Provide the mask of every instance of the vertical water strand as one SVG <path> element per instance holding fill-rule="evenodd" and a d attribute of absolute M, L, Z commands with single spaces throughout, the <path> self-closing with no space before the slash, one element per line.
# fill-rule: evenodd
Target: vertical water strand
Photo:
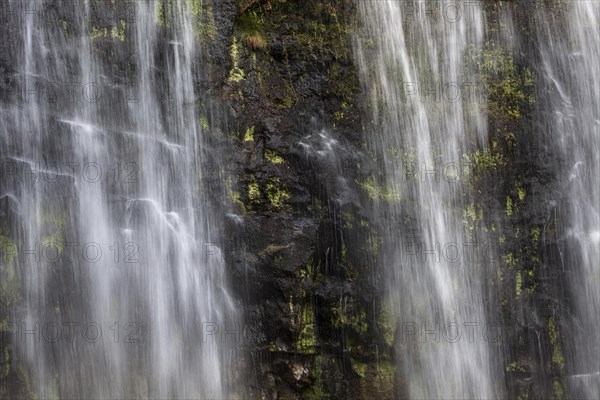
<path fill-rule="evenodd" d="M 222 398 L 228 395 L 223 374 L 228 372 L 230 358 L 219 334 L 208 338 L 206 328 L 229 329 L 236 317 L 227 290 L 223 261 L 216 243 L 214 209 L 197 177 L 203 170 L 207 141 L 196 116 L 198 99 L 203 95 L 195 90 L 202 63 L 192 21 L 192 1 L 157 1 L 107 2 L 91 0 L 50 2 L 13 2 L 23 19 L 12 21 L 19 32 L 9 54 L 24 88 L 31 92 L 36 84 L 58 89 L 51 95 L 38 89 L 38 101 L 14 101 L 2 109 L 5 147 L 0 154 L 36 178 L 30 182 L 18 178 L 6 188 L 16 204 L 14 231 L 23 230 L 17 262 L 23 282 L 23 329 L 39 329 L 17 344 L 19 353 L 26 356 L 34 392 L 41 398 Z M 62 329 L 61 340 L 47 341 L 49 323 Z M 39 247 L 53 249 L 60 256 L 52 261 Z M 23 249 L 37 249 L 37 254 L 23 256 Z M 219 151 L 212 151 L 213 159 L 219 159 Z"/>
<path fill-rule="evenodd" d="M 217 338 L 204 342 L 203 329 L 206 324 L 223 324 L 225 315 L 232 309 L 219 309 L 219 298 L 223 300 L 224 270 L 222 261 L 218 256 L 205 254 L 206 246 L 212 242 L 209 220 L 204 208 L 207 200 L 203 192 L 194 193 L 201 164 L 201 128 L 194 113 L 196 100 L 192 71 L 195 45 L 190 17 L 190 1 L 170 2 L 170 8 L 162 11 L 174 19 L 166 22 L 171 34 L 159 41 L 165 46 L 168 63 L 163 66 L 154 65 L 156 58 L 151 49 L 146 49 L 147 38 L 156 36 L 157 9 L 153 1 L 141 5 L 140 24 L 136 33 L 140 45 L 139 58 L 147 60 L 139 75 L 139 85 L 143 112 L 136 116 L 138 131 L 150 133 L 156 140 L 142 145 L 154 155 L 141 160 L 141 168 L 144 172 L 144 189 L 139 199 L 130 204 L 131 216 L 136 216 L 135 210 L 143 207 L 146 218 L 157 218 L 158 230 L 141 230 L 150 233 L 140 241 L 149 247 L 148 261 L 155 277 L 148 280 L 147 296 L 152 300 L 156 292 L 161 293 L 161 298 L 155 302 L 156 308 L 149 310 L 152 330 L 157 333 L 153 343 L 151 363 L 154 367 L 152 374 L 165 378 L 157 389 L 160 396 L 223 397 L 220 358 L 217 349 Z M 163 99 L 166 112 L 159 120 L 153 120 L 156 110 L 153 101 L 159 98 Z M 168 167 L 155 163 L 155 159 L 163 159 Z M 153 71 L 157 68 L 162 69 L 160 76 Z"/>
<path fill-rule="evenodd" d="M 598 334 L 600 327 L 600 196 L 600 185 L 598 181 L 600 174 L 600 80 L 597 73 L 600 68 L 600 2 L 586 0 L 569 2 L 554 10 L 538 6 L 538 40 L 540 44 L 542 78 L 546 88 L 544 109 L 547 120 L 543 140 L 555 156 L 551 161 L 560 186 L 560 196 L 557 200 L 553 214 L 558 222 L 560 259 L 555 261 L 558 269 L 564 274 L 569 300 L 548 327 L 562 333 L 561 337 L 555 338 L 553 360 L 567 376 L 567 384 L 573 398 L 591 399 L 600 397 L 600 338 Z"/>
<path fill-rule="evenodd" d="M 65 211 L 62 207 L 65 201 L 74 208 L 74 204 L 66 199 L 74 189 L 73 183 L 54 163 L 62 158 L 63 138 L 57 135 L 50 122 L 55 111 L 63 105 L 58 103 L 50 88 L 58 82 L 68 82 L 67 56 L 62 51 L 66 44 L 63 38 L 50 29 L 39 13 L 41 3 L 32 1 L 22 2 L 13 1 L 6 4 L 17 12 L 9 23 L 13 25 L 11 41 L 13 46 L 9 55 L 14 63 L 18 94 L 10 105 L 10 114 L 5 123 L 9 143 L 8 150 L 9 162 L 16 166 L 15 180 L 9 190 L 13 190 L 17 202 L 14 231 L 22 231 L 21 239 L 17 244 L 19 255 L 17 261 L 22 279 L 23 309 L 17 312 L 17 321 L 20 331 L 18 354 L 22 354 L 32 373 L 32 384 L 41 398 L 55 396 L 58 391 L 56 353 L 62 358 L 68 354 L 58 349 L 42 336 L 42 330 L 50 323 L 60 320 L 57 294 L 51 284 L 56 266 L 52 258 L 60 252 L 65 240 Z"/>
<path fill-rule="evenodd" d="M 492 364 L 488 343 L 477 333 L 474 342 L 465 339 L 455 340 L 458 329 L 476 326 L 477 332 L 486 325 L 482 286 L 486 270 L 469 258 L 478 254 L 467 254 L 467 244 L 475 239 L 464 234 L 462 216 L 470 197 L 465 182 L 443 173 L 445 165 L 457 165 L 471 146 L 486 143 L 486 120 L 481 101 L 466 90 L 471 80 L 462 62 L 468 47 L 480 48 L 483 40 L 483 24 L 481 10 L 474 4 L 453 3 L 456 9 L 442 18 L 442 2 L 417 2 L 375 1 L 359 3 L 360 13 L 365 25 L 366 37 L 357 38 L 356 51 L 363 81 L 372 101 L 373 131 L 366 134 L 366 142 L 379 159 L 378 174 L 372 177 L 384 195 L 376 199 L 384 243 L 383 265 L 389 278 L 388 296 L 398 324 L 397 356 L 406 395 L 411 398 L 492 398 L 502 393 L 499 377 Z M 438 7 L 438 18 L 432 18 L 428 10 Z M 446 249 L 459 253 L 459 259 Z M 457 7 L 462 9 L 462 14 L 455 13 Z"/>

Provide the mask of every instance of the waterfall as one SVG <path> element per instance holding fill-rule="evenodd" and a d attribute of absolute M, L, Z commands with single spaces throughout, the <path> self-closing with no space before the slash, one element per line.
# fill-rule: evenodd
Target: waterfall
<path fill-rule="evenodd" d="M 228 396 L 228 346 L 218 330 L 231 329 L 236 318 L 227 290 L 223 260 L 217 243 L 218 221 L 203 182 L 204 167 L 209 159 L 218 160 L 218 152 L 210 148 L 210 127 L 199 121 L 196 105 L 202 96 L 194 87 L 203 65 L 193 19 L 197 2 L 180 0 L 119 2 L 91 1 L 18 1 L 2 2 L 3 15 L 9 15 L 10 39 L 4 52 L 12 67 L 3 86 L 0 156 L 4 165 L 1 198 L 2 234 L 18 238 L 6 274 L 20 290 L 23 305 L 15 308 L 15 348 L 27 367 L 31 389 L 40 398 L 222 398 Z"/>
<path fill-rule="evenodd" d="M 461 173 L 464 157 L 474 146 L 484 144 L 487 137 L 485 103 L 465 66 L 464 59 L 468 50 L 482 48 L 485 20 L 478 3 L 359 1 L 359 13 L 365 25 L 364 32 L 356 36 L 355 47 L 362 80 L 371 101 L 372 129 L 364 133 L 368 146 L 379 162 L 369 182 L 375 186 L 376 215 L 380 222 L 384 245 L 382 264 L 387 277 L 390 308 L 397 322 L 396 349 L 403 397 L 424 399 L 459 398 L 488 399 L 502 396 L 501 376 L 495 366 L 491 341 L 481 335 L 488 328 L 485 310 L 485 267 L 481 251 L 472 246 L 478 239 L 465 230 L 463 216 L 472 196 Z"/>
<path fill-rule="evenodd" d="M 557 268 L 563 271 L 570 301 L 562 306 L 560 316 L 564 333 L 562 340 L 565 351 L 565 361 L 568 384 L 573 398 L 598 398 L 600 393 L 600 268 L 600 186 L 598 178 L 600 174 L 600 80 L 597 75 L 600 68 L 600 4 L 596 1 L 576 1 L 567 3 L 563 14 L 544 8 L 538 9 L 536 17 L 538 24 L 537 36 L 540 44 L 541 62 L 540 68 L 544 84 L 544 118 L 546 122 L 542 140 L 555 156 L 551 161 L 560 187 L 560 194 L 553 213 L 559 224 L 561 259 L 557 261 Z M 556 36 L 557 31 L 565 33 Z"/>

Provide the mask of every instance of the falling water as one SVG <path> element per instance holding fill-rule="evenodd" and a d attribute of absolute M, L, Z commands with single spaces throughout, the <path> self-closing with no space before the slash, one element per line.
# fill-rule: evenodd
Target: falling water
<path fill-rule="evenodd" d="M 545 116 L 547 123 L 544 130 L 544 145 L 553 150 L 556 157 L 552 160 L 557 179 L 560 183 L 560 199 L 552 215 L 559 221 L 561 236 L 559 268 L 563 271 L 568 288 L 568 297 L 573 300 L 563 305 L 561 316 L 568 382 L 573 398 L 600 398 L 600 256 L 600 79 L 597 74 L 600 69 L 600 1 L 567 1 L 563 14 L 540 6 L 536 15 L 541 55 L 541 71 L 544 82 Z M 564 32 L 560 36 L 554 32 Z"/>
<path fill-rule="evenodd" d="M 463 62 L 467 50 L 481 48 L 483 39 L 483 17 L 477 3 L 455 3 L 449 8 L 441 2 L 362 1 L 358 7 L 367 31 L 356 39 L 356 47 L 363 83 L 369 92 L 374 128 L 365 135 L 369 147 L 381 161 L 372 179 L 377 188 L 378 214 L 384 240 L 383 265 L 388 274 L 388 290 L 392 309 L 398 323 L 397 354 L 404 396 L 417 399 L 458 398 L 488 399 L 502 396 L 501 379 L 494 365 L 489 343 L 480 336 L 481 328 L 486 326 L 484 303 L 482 263 L 472 262 L 479 254 L 468 250 L 468 245 L 475 239 L 465 234 L 462 220 L 470 195 L 457 167 L 471 146 L 484 144 L 487 136 L 483 101 L 469 87 L 471 79 Z M 467 340 L 464 334 L 468 326 L 475 327 L 473 341 Z M 459 328 L 463 333 L 462 339 L 456 340 Z M 428 10 L 437 8 L 437 18 Z"/>
<path fill-rule="evenodd" d="M 227 397 L 227 363 L 223 362 L 224 345 L 211 333 L 235 317 L 227 294 L 222 260 L 213 235 L 216 228 L 200 176 L 208 153 L 207 128 L 198 123 L 194 77 L 202 72 L 190 1 L 155 1 L 111 2 L 87 0 L 78 2 L 20 0 L 2 3 L 4 15 L 11 15 L 5 54 L 12 66 L 1 110 L 1 159 L 11 172 L 3 175 L 1 214 L 9 224 L 1 228 L 16 237 L 17 255 L 11 260 L 16 275 L 20 277 L 23 308 L 15 309 L 19 332 L 14 344 L 27 366 L 31 389 L 41 398 L 131 398 L 147 396 L 161 398 Z M 120 15 L 110 9 L 123 5 Z"/>

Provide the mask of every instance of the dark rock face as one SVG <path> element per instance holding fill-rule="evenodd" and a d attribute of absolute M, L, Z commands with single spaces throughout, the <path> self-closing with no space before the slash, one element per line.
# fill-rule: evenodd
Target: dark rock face
<path fill-rule="evenodd" d="M 245 340 L 242 347 L 243 362 L 249 370 L 247 377 L 248 396 L 255 398 L 367 398 L 378 392 L 382 398 L 393 398 L 395 378 L 391 352 L 376 324 L 379 295 L 373 261 L 365 255 L 363 240 L 368 234 L 355 182 L 362 129 L 360 114 L 359 82 L 352 56 L 351 32 L 356 23 L 355 10 L 348 1 L 281 1 L 261 2 L 244 2 L 238 8 L 231 44 L 230 72 L 223 84 L 223 91 L 237 124 L 237 135 L 231 155 L 236 188 L 231 199 L 236 215 L 226 218 L 226 256 L 244 312 Z"/>

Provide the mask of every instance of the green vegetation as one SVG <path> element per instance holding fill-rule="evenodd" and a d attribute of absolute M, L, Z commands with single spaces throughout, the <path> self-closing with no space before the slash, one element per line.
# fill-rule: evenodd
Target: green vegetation
<path fill-rule="evenodd" d="M 555 319 L 550 316 L 548 324 L 548 333 L 552 350 L 552 361 L 558 368 L 561 374 L 564 372 L 565 364 L 565 360 L 561 349 L 559 333 L 557 325 Z"/>
<path fill-rule="evenodd" d="M 391 186 L 390 187 L 386 187 L 375 182 L 374 177 L 370 177 L 363 181 L 355 180 L 355 183 L 364 191 L 365 191 L 369 198 L 373 200 L 377 200 L 389 202 L 395 202 L 400 201 L 401 197 L 399 189 Z"/>
<path fill-rule="evenodd" d="M 251 182 L 250 182 L 248 186 L 248 197 L 251 202 L 254 202 L 259 200 L 261 195 L 260 189 L 258 184 L 255 180 Z"/>
<path fill-rule="evenodd" d="M 248 10 L 238 17 L 236 23 L 236 27 L 239 29 L 242 42 L 248 46 L 251 49 L 255 51 L 261 51 L 266 49 L 267 45 L 264 35 L 264 26 L 262 17 L 255 11 Z"/>
<path fill-rule="evenodd" d="M 533 90 L 535 79 L 532 70 L 526 67 L 518 68 L 515 64 L 511 50 L 500 46 L 492 42 L 488 42 L 485 50 L 469 53 L 467 62 L 475 65 L 481 76 L 488 98 L 488 110 L 491 117 L 503 121 L 517 121 L 523 117 L 523 106 L 535 104 Z"/>
<path fill-rule="evenodd" d="M 45 233 L 41 238 L 42 247 L 48 250 L 53 249 L 59 254 L 64 250 L 64 239 L 63 232 L 66 222 L 66 216 L 63 211 L 58 213 L 48 212 L 44 212 L 39 219 L 41 228 Z"/>
<path fill-rule="evenodd" d="M 351 358 L 350 360 L 353 372 L 357 374 L 360 377 L 365 379 L 366 375 L 368 365 L 364 363 L 360 362 L 355 359 Z"/>
<path fill-rule="evenodd" d="M 126 21 L 122 19 L 119 22 L 119 26 L 114 26 L 110 28 L 106 27 L 101 28 L 94 26 L 91 27 L 90 37 L 92 40 L 100 38 L 109 39 L 117 39 L 122 42 L 126 41 L 125 40 L 126 28 Z M 63 22 L 63 26 L 66 31 L 66 22 Z"/>
<path fill-rule="evenodd" d="M 156 10 L 155 12 L 157 19 L 156 23 L 161 26 L 164 27 L 170 26 L 171 16 L 172 4 L 171 0 L 156 0 L 155 3 Z"/>
<path fill-rule="evenodd" d="M 484 174 L 490 172 L 496 172 L 499 168 L 503 167 L 507 164 L 507 160 L 503 155 L 498 145 L 497 141 L 493 140 L 491 143 L 490 147 L 486 148 L 482 150 L 478 150 L 471 154 L 463 156 L 469 163 L 473 164 L 474 176 L 478 178 Z"/>
<path fill-rule="evenodd" d="M 234 83 L 232 82 L 238 83 L 242 81 L 245 77 L 245 73 L 239 66 L 239 50 L 237 40 L 238 39 L 234 38 L 231 48 L 230 54 L 233 64 L 233 66 L 229 74 L 228 83 Z"/>
<path fill-rule="evenodd" d="M 463 222 L 468 232 L 473 233 L 483 219 L 483 210 L 481 206 L 477 204 L 473 203 L 469 203 L 466 208 L 463 212 Z"/>
<path fill-rule="evenodd" d="M 512 216 L 515 210 L 515 207 L 514 207 L 512 198 L 510 196 L 506 196 L 506 205 L 505 212 L 507 216 Z"/>
<path fill-rule="evenodd" d="M 531 233 L 532 240 L 534 244 L 535 245 L 537 245 L 539 243 L 540 239 L 541 229 L 537 227 L 536 228 L 532 228 Z"/>
<path fill-rule="evenodd" d="M 388 346 L 393 346 L 394 340 L 395 329 L 394 324 L 394 316 L 391 304 L 384 302 L 381 306 L 377 320 L 377 324 L 378 328 L 382 334 L 383 338 L 385 342 Z"/>
<path fill-rule="evenodd" d="M 62 232 L 58 231 L 52 234 L 48 235 L 42 237 L 42 247 L 47 250 L 54 249 L 59 255 L 64 249 L 64 241 L 63 237 Z"/>
<path fill-rule="evenodd" d="M 366 333 L 368 326 L 366 320 L 366 314 L 364 308 L 355 300 L 351 298 L 343 302 L 340 307 L 336 307 L 332 308 L 334 318 L 333 323 L 334 327 L 347 329 L 349 328 L 361 335 Z"/>
<path fill-rule="evenodd" d="M 323 387 L 324 379 L 325 379 L 323 371 L 324 365 L 324 360 L 322 355 L 318 355 L 314 357 L 313 365 L 310 369 L 309 376 L 312 380 L 312 384 L 304 394 L 302 398 L 308 400 L 321 400 L 326 398 L 327 394 Z"/>
<path fill-rule="evenodd" d="M 522 278 L 520 270 L 519 272 L 518 270 L 516 274 L 515 285 L 515 296 L 517 299 L 521 296 L 522 292 Z"/>
<path fill-rule="evenodd" d="M 316 339 L 314 312 L 311 305 L 307 305 L 303 307 L 298 320 L 296 321 L 299 328 L 299 335 L 296 344 L 296 349 L 297 351 L 305 354 L 314 352 L 317 345 L 317 337 Z"/>
<path fill-rule="evenodd" d="M 254 126 L 253 126 L 251 127 L 250 127 L 245 131 L 244 138 L 243 137 L 244 142 L 253 142 L 254 140 Z"/>
<path fill-rule="evenodd" d="M 314 353 L 317 343 L 314 312 L 311 303 L 306 301 L 304 293 L 301 293 L 299 301 L 295 301 L 293 294 L 290 293 L 289 298 L 289 310 L 291 321 L 295 331 L 298 335 L 295 344 L 295 351 L 306 354 L 310 353 Z"/>
<path fill-rule="evenodd" d="M 212 0 L 191 0 L 191 9 L 192 21 L 196 38 L 200 41 L 203 42 L 211 41 L 216 39 L 217 33 L 214 18 L 212 4 Z"/>
<path fill-rule="evenodd" d="M 518 198 L 520 202 L 522 202 L 524 201 L 526 196 L 526 192 L 525 189 L 520 186 L 517 186 L 516 189 Z"/>
<path fill-rule="evenodd" d="M 16 243 L 11 237 L 4 235 L 0 229 L 0 257 L 2 257 L 5 263 L 8 264 L 12 263 L 13 260 L 17 253 L 17 248 Z"/>
<path fill-rule="evenodd" d="M 264 154 L 265 158 L 270 162 L 274 164 L 281 164 L 285 162 L 284 158 L 277 153 L 277 152 L 270 150 L 266 149 Z"/>
<path fill-rule="evenodd" d="M 556 400 L 561 400 L 565 398 L 564 394 L 564 390 L 562 385 L 560 381 L 558 379 L 554 379 L 553 382 L 553 390 L 554 396 Z"/>
<path fill-rule="evenodd" d="M 208 120 L 205 115 L 201 115 L 199 119 L 199 123 L 202 129 L 207 132 L 209 131 L 210 127 Z"/>
<path fill-rule="evenodd" d="M 272 206 L 279 210 L 288 209 L 287 201 L 291 198 L 291 194 L 283 188 L 281 186 L 280 178 L 272 178 L 266 185 L 266 190 L 267 196 Z"/>
<path fill-rule="evenodd" d="M 8 377 L 8 376 L 10 372 L 11 360 L 11 356 L 10 358 L 12 346 L 9 344 L 4 347 L 4 351 L 0 353 L 0 377 L 4 378 Z"/>

